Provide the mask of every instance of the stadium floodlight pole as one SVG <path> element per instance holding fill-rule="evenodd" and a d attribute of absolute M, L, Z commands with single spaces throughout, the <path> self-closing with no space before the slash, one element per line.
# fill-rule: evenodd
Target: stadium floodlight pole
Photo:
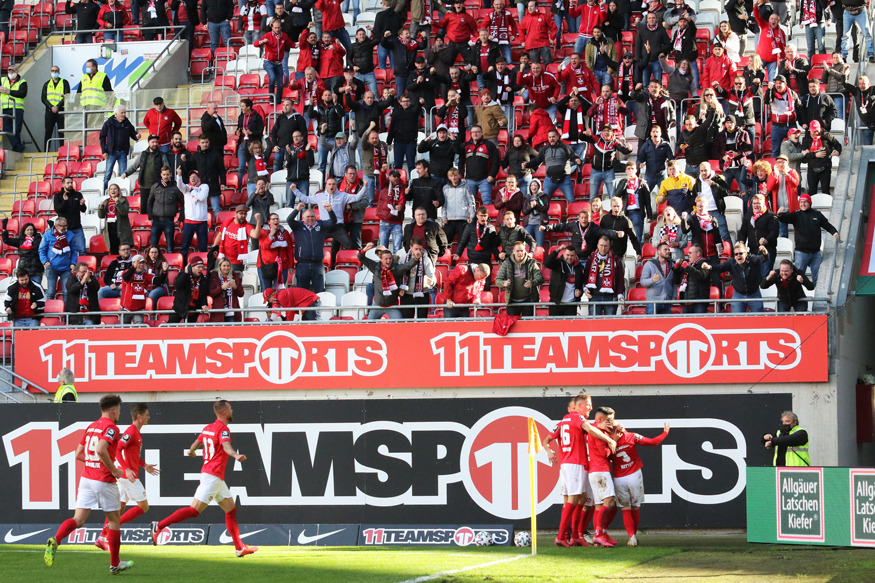
<path fill-rule="evenodd" d="M 528 452 L 530 457 L 529 461 L 531 510 L 531 540 L 532 556 L 537 555 L 537 498 L 538 492 L 536 486 L 537 481 L 536 476 L 537 463 L 535 459 L 537 455 L 542 449 L 541 442 L 535 420 L 531 416 L 528 420 Z"/>

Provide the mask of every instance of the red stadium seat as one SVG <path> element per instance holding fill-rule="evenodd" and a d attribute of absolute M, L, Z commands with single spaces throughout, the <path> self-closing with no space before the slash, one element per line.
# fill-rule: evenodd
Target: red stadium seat
<path fill-rule="evenodd" d="M 105 240 L 103 235 L 95 235 L 97 236 L 92 236 L 89 242 L 88 250 L 90 254 L 99 255 L 108 253 Z"/>

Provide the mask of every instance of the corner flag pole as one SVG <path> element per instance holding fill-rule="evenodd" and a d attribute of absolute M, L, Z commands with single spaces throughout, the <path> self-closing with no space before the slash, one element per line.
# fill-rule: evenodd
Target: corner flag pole
<path fill-rule="evenodd" d="M 531 523 L 532 555 L 537 555 L 537 515 L 536 511 L 537 497 L 536 462 L 535 457 L 542 449 L 541 442 L 535 420 L 532 418 L 528 418 L 528 448 L 529 456 L 530 484 L 531 510 Z"/>

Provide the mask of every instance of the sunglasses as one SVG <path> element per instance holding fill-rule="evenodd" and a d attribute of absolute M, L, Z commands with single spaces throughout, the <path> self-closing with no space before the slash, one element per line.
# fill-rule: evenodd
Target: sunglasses
<path fill-rule="evenodd" d="M 743 252 L 738 252 L 733 255 L 737 257 L 743 256 L 746 254 Z"/>

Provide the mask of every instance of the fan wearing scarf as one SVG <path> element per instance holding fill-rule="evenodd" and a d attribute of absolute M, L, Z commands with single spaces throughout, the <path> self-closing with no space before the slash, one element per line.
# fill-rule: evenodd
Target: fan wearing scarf
<path fill-rule="evenodd" d="M 374 306 L 387 309 L 370 309 L 368 316 L 368 320 L 381 320 L 384 314 L 390 319 L 402 319 L 402 312 L 397 306 L 399 302 L 400 286 L 406 273 L 415 267 L 415 260 L 400 264 L 396 263 L 394 255 L 384 247 L 378 247 L 375 251 L 380 261 L 375 261 L 365 255 L 370 249 L 374 248 L 374 243 L 370 242 L 356 255 L 364 267 L 374 274 Z"/>
<path fill-rule="evenodd" d="M 690 241 L 700 246 L 708 262 L 713 266 L 718 264 L 724 248 L 723 240 L 716 218 L 710 214 L 708 200 L 701 196 L 695 200 L 695 212 L 692 214 L 682 213 L 682 228 L 685 233 L 690 233 Z M 712 284 L 717 287 L 722 287 L 722 282 L 715 276 L 712 280 Z M 726 242 L 732 242 L 728 238 Z"/>
<path fill-rule="evenodd" d="M 663 212 L 657 220 L 651 239 L 651 244 L 655 247 L 662 243 L 666 243 L 673 251 L 673 256 L 674 260 L 679 260 L 684 258 L 684 249 L 688 243 L 688 236 L 683 232 L 680 218 L 672 207 L 666 206 Z"/>
<path fill-rule="evenodd" d="M 270 213 L 268 218 L 267 229 L 262 229 L 259 241 L 258 274 L 262 289 L 266 287 L 274 287 L 280 290 L 288 280 L 288 271 L 294 264 L 294 243 L 291 233 L 282 228 L 278 213 Z"/>
<path fill-rule="evenodd" d="M 410 306 L 402 309 L 402 314 L 405 319 L 423 319 L 428 317 L 428 307 L 414 307 L 417 306 L 428 306 L 431 302 L 431 293 L 437 281 L 435 274 L 435 264 L 432 258 L 425 250 L 425 241 L 418 237 L 411 239 L 410 247 L 404 259 L 404 263 L 413 263 L 411 270 L 405 273 L 401 283 L 399 293 L 402 306 Z"/>
<path fill-rule="evenodd" d="M 32 281 L 27 271 L 20 268 L 16 270 L 17 281 L 8 287 L 4 303 L 5 311 L 14 327 L 39 327 L 43 315 L 45 300 L 42 288 Z"/>
<path fill-rule="evenodd" d="M 514 304 L 529 303 L 536 303 L 540 301 L 539 288 L 544 282 L 544 277 L 536 261 L 527 253 L 525 241 L 518 241 L 514 244 L 512 254 L 501 264 L 496 279 L 496 285 L 504 291 L 508 316 L 534 316 L 535 312 L 534 306 L 519 306 Z"/>
<path fill-rule="evenodd" d="M 44 270 L 43 261 L 40 260 L 39 253 L 39 249 L 41 245 L 42 236 L 31 222 L 20 228 L 20 232 L 18 236 L 11 236 L 7 229 L 9 219 L 5 217 L 2 220 L 2 240 L 4 245 L 18 248 L 18 260 L 17 267 L 26 270 L 36 281 L 41 281 Z"/>
<path fill-rule="evenodd" d="M 773 12 L 769 17 L 767 23 L 760 12 L 760 7 L 769 0 L 756 0 L 752 10 L 757 24 L 760 28 L 759 40 L 756 51 L 762 60 L 770 80 L 775 79 L 777 71 L 778 62 L 785 58 L 785 53 L 787 41 L 786 33 L 780 28 L 780 18 L 778 14 Z"/>
<path fill-rule="evenodd" d="M 67 297 L 64 304 L 64 311 L 72 314 L 82 312 L 100 312 L 98 295 L 99 283 L 85 262 L 81 262 L 76 265 L 76 270 L 67 281 Z M 98 325 L 100 321 L 100 316 L 75 316 L 71 315 L 68 319 L 68 325 Z"/>
<path fill-rule="evenodd" d="M 584 286 L 584 292 L 590 303 L 590 315 L 616 315 L 617 306 L 604 304 L 604 302 L 623 301 L 625 293 L 624 266 L 622 258 L 612 252 L 610 239 L 606 236 L 602 236 L 598 242 L 596 251 L 591 254 L 584 267 L 584 275 L 586 279 Z"/>
<path fill-rule="evenodd" d="M 640 283 L 646 290 L 646 299 L 652 301 L 669 301 L 675 298 L 674 278 L 672 273 L 673 265 L 671 257 L 671 248 L 665 243 L 660 243 L 657 247 L 656 257 L 648 261 L 644 265 L 640 279 Z M 667 303 L 647 303 L 644 308 L 647 315 L 661 314 L 671 314 L 672 305 Z"/>
<path fill-rule="evenodd" d="M 245 262 L 249 252 L 250 239 L 259 240 L 262 228 L 262 214 L 255 214 L 256 223 L 254 227 L 245 220 L 249 209 L 246 205 L 238 205 L 235 209 L 235 215 L 224 222 L 215 239 L 212 246 L 219 246 L 219 259 L 228 258 L 234 271 L 243 271 Z"/>
<path fill-rule="evenodd" d="M 75 241 L 68 236 L 66 219 L 60 217 L 55 220 L 54 228 L 48 230 L 43 237 L 39 247 L 39 257 L 44 266 L 47 282 L 47 299 L 55 299 L 57 282 L 60 277 L 63 293 L 65 301 L 67 294 L 67 280 L 71 275 L 71 271 L 77 262 L 80 250 L 76 248 Z"/>
<path fill-rule="evenodd" d="M 583 286 L 585 281 L 583 264 L 578 260 L 577 252 L 573 247 L 561 245 L 551 251 L 544 261 L 544 266 L 551 270 L 551 278 L 549 284 L 550 305 L 549 316 L 576 316 L 580 299 L 583 294 Z"/>
<path fill-rule="evenodd" d="M 406 185 L 401 179 L 401 173 L 397 170 L 392 170 L 388 172 L 389 182 L 388 187 L 380 191 L 376 213 L 379 220 L 379 244 L 384 247 L 388 245 L 391 237 L 393 248 L 393 253 L 398 253 L 402 246 L 404 214 L 406 202 Z"/>
<path fill-rule="evenodd" d="M 178 323 L 184 320 L 189 323 L 196 323 L 201 315 L 208 313 L 207 299 L 208 295 L 208 281 L 205 271 L 206 267 L 203 258 L 199 256 L 194 256 L 185 269 L 179 274 L 174 283 L 174 290 L 173 313 L 169 317 L 168 323 Z"/>
<path fill-rule="evenodd" d="M 780 223 L 776 214 L 770 211 L 763 195 L 755 195 L 751 202 L 751 211 L 745 214 L 738 232 L 738 241 L 745 242 L 751 250 L 758 250 L 758 252 L 751 252 L 752 256 L 763 256 L 761 267 L 761 278 L 765 277 L 772 268 L 776 254 Z"/>
<path fill-rule="evenodd" d="M 674 279 L 678 287 L 678 297 L 688 300 L 710 299 L 711 278 L 710 266 L 703 254 L 703 250 L 700 244 L 692 243 L 689 247 L 689 261 L 682 257 L 678 259 L 673 267 Z M 702 314 L 707 313 L 708 303 L 688 303 L 683 305 L 683 312 L 687 314 Z M 709 266 L 707 270 L 704 265 Z"/>
<path fill-rule="evenodd" d="M 122 316 L 122 323 L 127 324 L 131 323 L 142 324 L 145 316 L 142 312 L 146 307 L 147 294 L 153 287 L 163 285 L 167 280 L 167 271 L 155 276 L 148 272 L 148 265 L 143 255 L 136 255 L 132 260 L 130 266 L 122 276 L 121 309 L 125 312 Z"/>

